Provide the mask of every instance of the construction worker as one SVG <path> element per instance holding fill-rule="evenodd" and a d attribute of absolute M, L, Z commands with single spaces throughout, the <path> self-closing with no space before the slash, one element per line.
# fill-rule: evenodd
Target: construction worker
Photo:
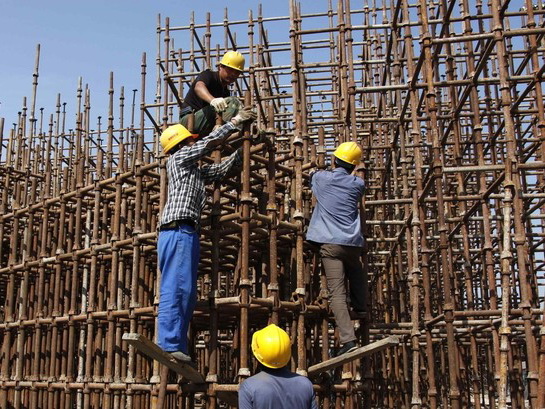
<path fill-rule="evenodd" d="M 198 167 L 198 161 L 223 142 L 231 134 L 239 129 L 243 123 L 255 120 L 256 114 L 248 107 L 241 110 L 236 116 L 204 138 L 198 139 L 197 135 L 191 133 L 181 124 L 171 126 L 162 133 L 160 140 L 164 152 L 169 155 L 166 166 L 168 179 L 168 197 L 160 221 L 158 240 L 158 260 L 161 273 L 160 296 L 158 318 L 158 345 L 181 361 L 190 362 L 192 358 L 188 355 L 187 340 L 187 332 L 196 302 L 197 271 L 200 251 L 199 242 L 199 230 L 200 214 L 205 204 L 205 185 L 223 178 L 232 167 L 241 163 L 241 149 L 237 150 L 221 163 Z"/>
<path fill-rule="evenodd" d="M 192 84 L 190 89 L 186 95 L 180 113 L 180 123 L 187 127 L 188 123 L 189 114 L 194 113 L 194 124 L 193 131 L 201 136 L 208 135 L 216 124 L 216 114 L 220 114 L 225 122 L 229 121 L 238 111 L 241 105 L 238 99 L 230 96 L 229 86 L 236 81 L 244 69 L 245 60 L 241 53 L 234 51 L 226 52 L 218 65 L 218 71 L 212 71 L 208 69 L 200 73 Z"/>
<path fill-rule="evenodd" d="M 364 240 L 362 234 L 359 207 L 365 187 L 364 180 L 351 174 L 360 161 L 362 153 L 361 149 L 355 142 L 347 142 L 339 145 L 334 152 L 334 166 L 332 170 L 320 170 L 313 173 L 310 178 L 311 188 L 316 199 L 316 203 L 306 235 L 307 240 L 320 245 L 320 255 L 328 286 L 330 305 L 334 315 L 339 332 L 340 346 L 336 356 L 355 350 L 358 346 L 347 303 L 345 278 L 350 283 L 350 298 L 353 310 L 360 314 L 365 312 L 365 284 L 361 256 Z"/>
<path fill-rule="evenodd" d="M 252 351 L 259 364 L 261 371 L 245 380 L 239 387 L 239 409 L 317 409 L 312 383 L 308 378 L 289 371 L 286 366 L 291 359 L 291 343 L 288 334 L 276 325 L 272 324 L 254 333 L 252 339 Z"/>

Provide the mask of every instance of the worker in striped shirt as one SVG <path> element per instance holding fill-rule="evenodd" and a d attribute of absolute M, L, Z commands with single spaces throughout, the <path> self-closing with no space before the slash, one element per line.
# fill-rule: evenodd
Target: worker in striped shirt
<path fill-rule="evenodd" d="M 228 122 L 202 138 L 190 132 L 181 124 L 171 126 L 162 133 L 160 140 L 164 152 L 169 155 L 166 166 L 168 181 L 168 198 L 160 220 L 157 248 L 158 252 L 158 260 L 161 276 L 157 342 L 159 346 L 180 361 L 191 362 L 191 358 L 188 353 L 187 333 L 196 302 L 197 273 L 200 253 L 199 236 L 200 215 L 205 203 L 205 185 L 222 179 L 236 165 L 241 163 L 241 149 L 237 150 L 221 163 L 199 166 L 198 161 L 224 142 L 229 135 L 240 129 L 243 123 L 249 123 L 256 119 L 256 114 L 247 106 Z"/>

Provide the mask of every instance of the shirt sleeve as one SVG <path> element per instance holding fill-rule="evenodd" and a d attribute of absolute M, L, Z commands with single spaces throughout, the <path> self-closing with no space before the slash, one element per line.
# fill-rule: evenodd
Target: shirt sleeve
<path fill-rule="evenodd" d="M 211 165 L 203 166 L 201 170 L 201 175 L 206 184 L 214 181 L 221 180 L 229 171 L 232 167 L 241 164 L 241 149 L 239 148 L 225 160 L 220 163 Z"/>
<path fill-rule="evenodd" d="M 359 179 L 361 180 L 360 188 L 360 192 L 362 197 L 365 192 L 366 187 L 365 182 L 363 179 Z"/>
<path fill-rule="evenodd" d="M 251 392 L 248 387 L 247 387 L 245 382 L 242 382 L 242 383 L 239 388 L 238 397 L 238 408 L 241 409 L 253 409 L 253 400 L 251 394 Z"/>
<path fill-rule="evenodd" d="M 313 179 L 317 174 L 319 171 L 317 170 L 315 170 L 311 172 L 309 176 L 309 185 L 312 189 Z"/>
<path fill-rule="evenodd" d="M 211 150 L 208 146 L 210 142 L 222 139 L 238 129 L 230 122 L 228 122 L 215 130 L 209 135 L 197 141 L 191 146 L 184 146 L 179 151 L 174 154 L 175 165 L 177 166 L 184 167 L 194 163 L 201 159 L 203 157 L 210 153 Z"/>
<path fill-rule="evenodd" d="M 312 392 L 311 403 L 311 405 L 309 409 L 318 409 L 317 403 L 316 401 L 316 397 L 314 392 Z"/>
<path fill-rule="evenodd" d="M 202 81 L 208 88 L 208 86 L 210 82 L 213 78 L 213 74 L 211 70 L 209 69 L 202 71 L 197 77 L 194 82 L 195 84 L 200 81 Z"/>

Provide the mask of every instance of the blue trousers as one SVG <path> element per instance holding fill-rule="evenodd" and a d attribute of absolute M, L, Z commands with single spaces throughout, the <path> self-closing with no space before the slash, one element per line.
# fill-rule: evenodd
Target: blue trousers
<path fill-rule="evenodd" d="M 187 335 L 188 329 L 194 310 L 196 302 L 197 276 L 200 249 L 199 234 L 192 226 L 182 225 L 175 229 L 160 231 L 157 244 L 159 267 L 161 271 L 161 278 L 158 317 L 158 344 L 164 351 L 181 351 L 188 354 Z"/>

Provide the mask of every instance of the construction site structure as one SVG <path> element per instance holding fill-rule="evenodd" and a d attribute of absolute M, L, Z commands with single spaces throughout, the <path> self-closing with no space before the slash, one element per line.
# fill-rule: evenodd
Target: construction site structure
<path fill-rule="evenodd" d="M 11 128 L 0 118 L 0 408 L 26 408 L 216 408 L 236 406 L 237 385 L 257 370 L 249 345 L 252 333 L 273 321 L 287 330 L 294 344 L 290 369 L 312 378 L 320 408 L 545 408 L 545 116 L 542 85 L 545 68 L 545 7 L 541 2 L 498 0 L 341 0 L 324 5 L 322 13 L 305 13 L 304 4 L 289 2 L 290 16 L 265 17 L 260 8 L 243 21 L 230 21 L 228 11 L 200 22 L 158 17 L 156 63 L 142 55 L 140 89 L 129 96 L 110 79 L 108 117 L 94 117 L 91 108 L 91 91 L 81 80 L 74 100 L 68 104 L 59 96 L 51 112 L 37 107 L 39 46 L 31 95 Z M 131 341 L 154 340 L 160 277 L 156 253 L 157 224 L 167 196 L 166 159 L 158 142 L 161 130 L 178 121 L 180 103 L 196 75 L 205 68 L 214 68 L 225 50 L 238 49 L 246 58 L 246 68 L 232 92 L 257 109 L 256 128 L 265 130 L 271 143 L 251 144 L 249 130 L 243 134 L 244 163 L 237 174 L 209 187 L 209 198 L 202 216 L 197 306 L 190 330 L 190 351 L 205 382 L 190 381 L 138 351 L 124 334 L 140 334 Z M 358 172 L 368 185 L 362 204 L 366 245 L 362 253 L 368 285 L 367 317 L 354 321 L 361 345 L 395 336 L 399 341 L 361 359 L 353 359 L 325 372 L 318 369 L 337 345 L 334 323 L 316 249 L 304 240 L 313 205 L 308 180 L 311 171 L 326 167 L 335 145 L 345 141 L 358 141 L 365 154 Z M 220 161 L 217 150 L 206 161 Z"/>

